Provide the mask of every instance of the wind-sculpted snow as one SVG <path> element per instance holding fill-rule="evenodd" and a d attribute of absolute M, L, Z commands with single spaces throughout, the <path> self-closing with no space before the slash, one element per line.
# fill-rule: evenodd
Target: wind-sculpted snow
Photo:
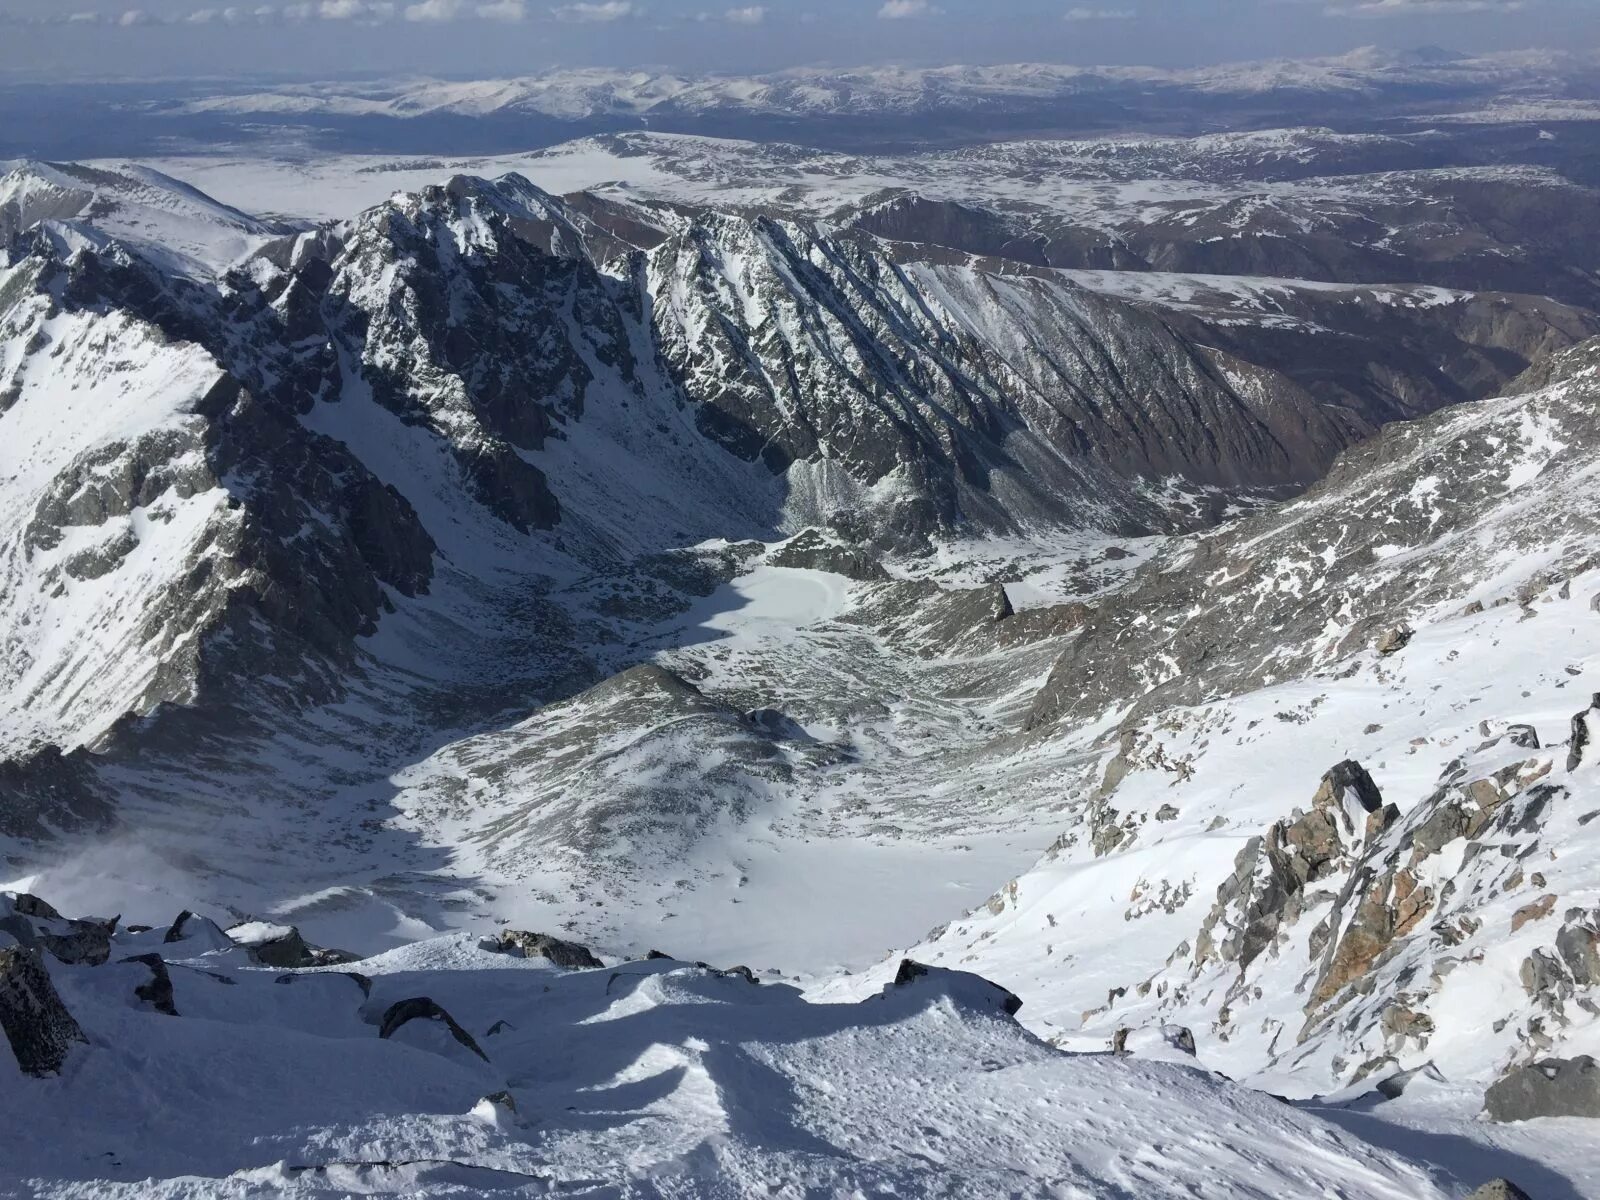
<path fill-rule="evenodd" d="M 116 933 L 110 962 L 97 966 L 48 965 L 55 990 L 88 1039 L 70 1046 L 58 1077 L 28 1078 L 0 1050 L 0 1104 L 8 1139 L 0 1186 L 43 1197 L 210 1197 L 349 1194 L 742 1197 L 765 1192 L 827 1195 L 1160 1197 L 1310 1194 L 1332 1189 L 1354 1200 L 1444 1200 L 1450 1183 L 1321 1120 L 1192 1067 L 1059 1052 L 1027 1034 L 1006 1012 L 1007 993 L 970 974 L 911 968 L 881 996 L 851 1005 L 808 1005 L 791 985 L 666 958 L 571 971 L 482 949 L 470 935 L 423 941 L 383 956 L 322 970 L 263 968 L 244 947 L 198 935 L 195 917 L 180 929 Z M 157 968 L 171 982 L 166 1013 L 140 992 Z M 400 1003 L 433 1015 L 399 1022 Z"/>

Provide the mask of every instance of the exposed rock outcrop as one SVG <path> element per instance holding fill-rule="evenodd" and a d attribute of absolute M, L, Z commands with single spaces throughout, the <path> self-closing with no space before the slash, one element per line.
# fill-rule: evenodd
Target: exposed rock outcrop
<path fill-rule="evenodd" d="M 87 1042 L 85 1035 L 63 1003 L 51 980 L 38 951 L 24 947 L 0 947 L 0 1029 L 5 1033 L 19 1067 L 26 1074 L 37 1077 L 53 1075 L 60 1071 L 73 1044 Z"/>

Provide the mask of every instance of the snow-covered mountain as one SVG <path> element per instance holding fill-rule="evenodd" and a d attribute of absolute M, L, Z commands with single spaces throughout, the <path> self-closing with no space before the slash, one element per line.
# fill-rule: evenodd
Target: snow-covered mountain
<path fill-rule="evenodd" d="M 1033 703 L 1030 739 L 1067 761 L 1078 813 L 1038 865 L 911 953 L 1004 980 L 1035 1000 L 1034 1027 L 1066 1045 L 1094 1044 L 1117 1028 L 1179 1023 L 1194 1029 L 1202 1062 L 1289 1095 L 1356 1094 L 1388 1078 L 1414 1102 L 1394 1119 L 1453 1129 L 1481 1108 L 1483 1087 L 1531 1062 L 1592 1054 L 1600 1043 L 1594 990 L 1597 880 L 1590 825 L 1598 803 L 1589 738 L 1595 536 L 1587 495 L 1596 471 L 1597 348 L 1593 340 L 1553 359 L 1511 396 L 1399 425 L 1348 453 L 1306 497 L 1170 547 L 1089 618 Z"/>
<path fill-rule="evenodd" d="M 516 113 L 574 120 L 599 117 L 705 117 L 735 113 L 793 120 L 811 117 L 847 117 L 859 121 L 881 116 L 1010 115 L 1058 108 L 1066 101 L 1154 92 L 1236 98 L 1275 96 L 1383 96 L 1389 101 L 1492 96 L 1555 86 L 1565 77 L 1592 79 L 1596 65 L 1588 55 L 1532 52 L 1470 56 L 1441 53 L 1396 53 L 1368 48 L 1342 56 L 1305 60 L 1278 60 L 1179 70 L 1027 64 L 989 66 L 810 68 L 751 76 L 575 69 L 522 78 L 463 82 L 425 79 L 386 82 L 297 84 L 259 91 L 232 89 L 180 102 L 174 112 L 267 115 L 334 115 L 414 119 L 441 114 L 478 117 Z"/>
<path fill-rule="evenodd" d="M 1589 652 L 1600 370 L 1589 187 L 1554 170 L 1421 167 L 1414 141 L 1302 131 L 1267 138 L 1152 139 L 866 158 L 696 138 L 620 135 L 519 158 L 529 173 L 459 173 L 454 163 L 255 164 L 260 203 L 211 201 L 173 164 L 13 165 L 0 198 L 0 854 L 0 1011 L 18 1070 L 8 1122 L 30 1140 L 155 1059 L 178 1080 L 217 1060 L 260 1074 L 263 1102 L 221 1080 L 185 1087 L 214 1113 L 129 1150 L 126 1119 L 96 1106 L 94 1163 L 28 1149 L 19 1172 L 45 1193 L 224 1195 L 227 1188 L 745 1195 L 752 1181 L 822 1192 L 1223 1195 L 1335 1189 L 1350 1196 L 1458 1196 L 1495 1174 L 1600 1195 L 1600 1183 L 1549 1122 L 1581 1085 L 1541 1062 L 1595 1051 L 1596 919 Z M 324 1070 L 341 1109 L 303 1109 L 294 1077 Z M 618 964 L 524 933 L 478 945 L 496 924 L 583 938 Z M 358 170 L 296 209 L 282 180 Z M 651 949 L 753 967 L 764 983 L 676 959 L 638 960 Z M 1041 1110 L 999 1138 L 993 1114 L 1021 1102 Z M 364 196 L 334 218 L 325 196 Z"/>

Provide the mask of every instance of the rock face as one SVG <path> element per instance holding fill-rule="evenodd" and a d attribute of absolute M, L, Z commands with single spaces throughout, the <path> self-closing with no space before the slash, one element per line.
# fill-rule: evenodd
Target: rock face
<path fill-rule="evenodd" d="M 1484 1111 L 1493 1121 L 1512 1122 L 1544 1117 L 1577 1117 L 1600 1118 L 1600 1063 L 1587 1055 L 1568 1060 L 1548 1059 L 1514 1069 L 1486 1090 Z"/>
<path fill-rule="evenodd" d="M 1281 927 L 1299 920 L 1307 887 L 1347 867 L 1369 838 L 1383 831 L 1398 812 L 1384 809 L 1381 794 L 1364 768 L 1352 760 L 1337 764 L 1325 774 L 1313 798 L 1310 812 L 1273 824 L 1264 837 L 1252 838 L 1236 858 L 1234 874 L 1223 884 L 1195 942 L 1195 962 L 1214 960 L 1237 964 L 1241 979 L 1254 959 L 1274 944 Z"/>
<path fill-rule="evenodd" d="M 1143 567 L 1117 604 L 1096 608 L 1037 697 L 1028 721 L 1033 730 L 1095 719 L 1110 706 L 1136 700 L 1130 722 L 1157 709 L 1233 695 L 1346 658 L 1392 632 L 1403 614 L 1466 599 L 1461 581 L 1481 575 L 1521 548 L 1550 557 L 1538 580 L 1558 581 L 1588 564 L 1600 526 L 1586 509 L 1560 499 L 1579 479 L 1600 437 L 1593 410 L 1600 378 L 1576 367 L 1568 379 L 1557 364 L 1550 387 L 1389 427 L 1344 455 L 1306 496 L 1174 547 Z M 1549 514 L 1549 521 L 1526 523 L 1504 497 L 1511 490 Z M 1351 530 L 1382 528 L 1381 554 Z M 1580 345 L 1556 357 L 1581 359 L 1587 351 Z M 1526 436 L 1530 427 L 1549 432 L 1550 442 Z M 1454 539 L 1450 533 L 1480 529 L 1482 537 Z"/>
<path fill-rule="evenodd" d="M 604 964 L 583 945 L 558 939 L 546 934 L 515 930 L 506 930 L 483 940 L 481 945 L 496 952 L 524 958 L 545 958 L 557 966 L 571 970 L 601 968 Z"/>
<path fill-rule="evenodd" d="M 4 1031 L 20 1069 L 26 1074 L 37 1077 L 53 1075 L 60 1071 L 73 1044 L 88 1042 L 86 1037 L 61 1000 L 37 951 L 22 947 L 0 948 L 0 1030 Z"/>
<path fill-rule="evenodd" d="M 291 728 L 331 761 L 340 742 L 401 740 L 418 708 L 465 709 L 463 725 L 500 710 L 461 661 L 476 650 L 460 633 L 419 663 L 371 641 L 381 621 L 437 621 L 412 603 L 450 578 L 474 597 L 459 627 L 531 629 L 492 658 L 525 697 L 566 696 L 596 676 L 562 614 L 542 598 L 552 574 L 606 567 L 714 536 L 767 536 L 804 523 L 830 532 L 791 552 L 860 575 L 874 574 L 872 546 L 919 548 L 952 532 L 1014 532 L 1046 523 L 1155 531 L 1209 523 L 1236 496 L 1308 484 L 1353 433 L 1278 373 L 1185 338 L 1148 312 L 1057 278 L 898 258 L 895 249 L 859 231 L 709 212 L 669 220 L 636 252 L 575 207 L 510 176 L 493 182 L 463 177 L 380 205 L 332 229 L 274 240 L 240 270 L 178 262 L 121 227 L 125 240 L 98 232 L 74 182 L 59 185 L 83 217 L 78 240 L 20 222 L 0 274 L 0 399 L 6 430 L 0 501 L 0 622 L 19 636 L 0 679 L 0 698 L 26 718 L 0 736 L 0 835 L 27 837 L 110 818 L 106 773 L 127 764 L 169 796 L 196 739 L 242 754 Z M 366 686 L 392 700 L 328 733 L 310 713 Z M 248 241 L 270 233 L 216 205 L 218 226 Z M 68 590 L 74 635 L 45 641 Z M 327 765 L 313 784 L 335 792 L 338 770 Z"/>

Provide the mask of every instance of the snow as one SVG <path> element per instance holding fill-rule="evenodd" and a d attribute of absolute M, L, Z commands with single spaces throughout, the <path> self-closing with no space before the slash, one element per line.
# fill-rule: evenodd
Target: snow
<path fill-rule="evenodd" d="M 132 992 L 149 971 L 141 964 L 51 968 L 58 990 L 87 1033 L 59 1078 L 26 1079 L 0 1061 L 0 1115 L 8 1134 L 0 1184 L 39 1197 L 221 1198 L 242 1196 L 564 1194 L 590 1196 L 902 1195 L 1232 1197 L 1335 1193 L 1353 1200 L 1444 1200 L 1449 1179 L 1322 1120 L 1185 1065 L 1060 1052 L 1039 1042 L 996 1009 L 985 984 L 942 972 L 853 1005 L 811 1005 L 782 983 L 755 984 L 668 960 L 571 973 L 475 950 L 467 935 L 428 941 L 359 964 L 371 995 L 339 971 L 286 973 L 252 969 L 235 949 L 179 960 L 169 947 L 177 1018 L 146 1010 Z M 485 1049 L 487 1063 L 468 1053 L 429 1021 L 414 1021 L 382 1040 L 374 1025 L 394 1001 L 430 995 Z M 148 951 L 158 932 L 118 936 L 118 953 Z"/>

